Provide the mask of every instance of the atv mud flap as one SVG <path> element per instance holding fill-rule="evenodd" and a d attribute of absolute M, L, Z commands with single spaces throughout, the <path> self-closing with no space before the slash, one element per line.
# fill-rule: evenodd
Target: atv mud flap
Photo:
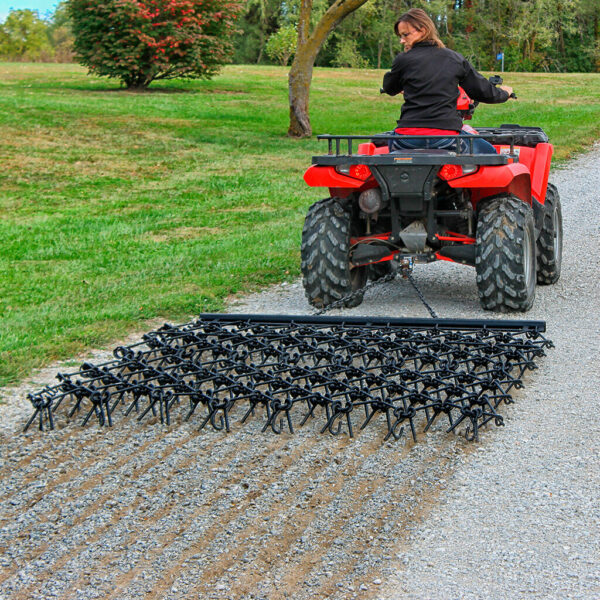
<path fill-rule="evenodd" d="M 426 431 L 443 417 L 446 432 L 463 432 L 468 439 L 476 439 L 482 427 L 491 422 L 502 426 L 503 418 L 498 411 L 501 404 L 513 402 L 512 391 L 521 387 L 524 372 L 536 368 L 535 362 L 553 344 L 543 336 L 546 323 L 538 321 L 476 320 L 204 314 L 192 322 L 179 326 L 166 325 L 143 336 L 139 343 L 115 348 L 113 360 L 100 364 L 85 363 L 75 372 L 57 375 L 58 384 L 29 395 L 34 411 L 24 430 L 37 421 L 40 430 L 76 419 L 84 426 L 93 418 L 101 425 L 112 425 L 114 421 L 134 414 L 139 422 L 147 418 L 168 425 L 175 420 L 196 420 L 199 429 L 230 430 L 232 420 L 262 417 L 262 431 L 293 432 L 295 427 L 317 419 L 319 431 L 353 436 L 356 429 L 380 421 L 384 439 L 400 439 L 408 428 L 415 440 L 418 427 Z"/>

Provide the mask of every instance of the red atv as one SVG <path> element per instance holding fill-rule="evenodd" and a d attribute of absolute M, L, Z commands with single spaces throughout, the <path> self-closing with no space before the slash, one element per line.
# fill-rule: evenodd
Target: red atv
<path fill-rule="evenodd" d="M 553 148 L 542 128 L 503 125 L 498 128 L 479 128 L 475 136 L 456 136 L 456 150 L 424 149 L 390 151 L 391 143 L 398 135 L 354 136 L 317 136 L 330 144 L 328 154 L 314 157 L 303 178 L 309 186 L 329 188 L 329 197 L 312 205 L 306 217 L 302 235 L 301 266 L 306 295 L 313 306 L 323 308 L 346 297 L 345 306 L 356 306 L 362 302 L 361 290 L 369 278 L 377 279 L 400 267 L 412 269 L 413 264 L 442 260 L 475 266 L 481 305 L 484 309 L 502 311 L 527 311 L 534 302 L 536 284 L 553 284 L 560 278 L 562 247 L 562 216 L 558 191 L 548 180 Z M 498 154 L 474 154 L 472 140 L 482 136 L 494 145 Z M 475 106 L 461 89 L 457 108 L 465 118 L 470 118 Z"/>

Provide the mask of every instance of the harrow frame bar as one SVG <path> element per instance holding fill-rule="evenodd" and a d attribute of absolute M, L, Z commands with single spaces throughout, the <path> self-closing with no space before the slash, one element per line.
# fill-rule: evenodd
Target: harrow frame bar
<path fill-rule="evenodd" d="M 201 318 L 208 321 L 229 322 L 240 322 L 251 321 L 276 324 L 295 323 L 323 325 L 351 325 L 403 327 L 419 329 L 466 330 L 470 331 L 481 330 L 490 330 L 517 331 L 525 332 L 529 331 L 542 333 L 546 332 L 546 322 L 537 320 L 514 320 L 494 319 L 486 320 L 480 319 L 414 318 L 369 317 L 359 316 L 329 316 L 268 314 L 238 314 L 216 313 L 202 313 Z"/>

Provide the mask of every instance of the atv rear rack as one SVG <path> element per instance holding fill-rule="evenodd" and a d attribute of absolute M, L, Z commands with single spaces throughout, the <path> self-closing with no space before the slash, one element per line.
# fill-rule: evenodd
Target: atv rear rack
<path fill-rule="evenodd" d="M 320 135 L 316 138 L 328 141 L 328 155 L 312 156 L 312 164 L 324 166 L 344 164 L 385 165 L 398 165 L 408 163 L 418 165 L 473 164 L 481 165 L 504 165 L 518 158 L 514 150 L 514 145 L 510 144 L 509 154 L 473 154 L 473 141 L 478 138 L 489 139 L 490 135 L 466 136 L 427 136 L 423 135 L 409 136 L 403 136 L 382 134 L 373 136 L 343 135 Z M 437 139 L 457 139 L 457 151 L 451 151 L 433 148 L 411 149 L 398 150 L 388 154 L 381 154 L 371 155 L 354 153 L 354 141 L 377 143 L 400 139 L 424 139 L 433 141 Z M 466 149 L 461 148 L 466 145 Z"/>
<path fill-rule="evenodd" d="M 414 439 L 419 425 L 426 431 L 443 415 L 448 420 L 447 433 L 462 430 L 468 439 L 477 439 L 480 428 L 490 422 L 501 426 L 504 422 L 498 410 L 501 403 L 512 403 L 512 390 L 520 388 L 524 372 L 536 368 L 535 361 L 553 344 L 544 338 L 545 324 L 539 321 L 470 320 L 204 314 L 198 320 L 179 326 L 166 325 L 143 336 L 139 343 L 115 348 L 112 360 L 102 364 L 83 363 L 77 372 L 57 374 L 58 384 L 29 395 L 34 411 L 24 430 L 37 421 L 40 431 L 82 414 L 82 426 L 94 417 L 101 426 L 111 426 L 115 419 L 136 414 L 138 422 L 148 417 L 170 426 L 177 411 L 185 422 L 202 411 L 198 427 L 229 431 L 233 416 L 244 422 L 258 411 L 263 413 L 262 431 L 294 432 L 293 409 L 304 409 L 300 425 L 315 417 L 321 416 L 320 431 L 336 435 L 345 432 L 352 437 L 356 425 L 363 429 L 379 415 L 384 417 L 384 440 L 401 438 L 407 425 Z"/>
<path fill-rule="evenodd" d="M 544 131 L 538 127 L 521 126 L 512 124 L 504 124 L 499 127 L 486 127 L 478 128 L 478 135 L 405 135 L 389 134 L 367 135 L 318 135 L 316 139 L 328 141 L 328 155 L 313 157 L 313 164 L 325 165 L 338 163 L 327 162 L 326 157 L 349 157 L 360 156 L 361 164 L 387 164 L 398 162 L 398 155 L 411 156 L 413 164 L 464 164 L 458 157 L 469 157 L 468 163 L 473 165 L 473 157 L 477 157 L 476 164 L 483 165 L 507 164 L 509 158 L 518 160 L 515 150 L 515 146 L 535 147 L 538 143 L 548 143 L 548 137 Z M 438 139 L 456 139 L 457 152 L 431 148 L 409 150 L 405 149 L 396 151 L 391 155 L 395 158 L 390 160 L 390 155 L 376 155 L 376 161 L 372 162 L 373 157 L 369 158 L 365 155 L 354 155 L 353 148 L 354 139 L 360 143 L 371 142 L 377 146 L 386 145 L 391 141 L 399 139 L 424 139 L 428 142 Z M 510 146 L 509 155 L 497 155 L 473 154 L 473 141 L 478 138 L 487 140 L 492 143 Z M 346 151 L 342 151 L 342 145 L 346 147 Z M 389 162 L 384 161 L 384 157 L 388 158 Z M 349 164 L 356 164 L 352 160 Z"/>

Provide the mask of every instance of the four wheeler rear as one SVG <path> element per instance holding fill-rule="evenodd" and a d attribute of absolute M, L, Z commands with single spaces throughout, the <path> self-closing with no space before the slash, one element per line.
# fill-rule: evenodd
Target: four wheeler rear
<path fill-rule="evenodd" d="M 308 186 L 329 188 L 329 197 L 312 205 L 307 214 L 302 235 L 301 266 L 305 291 L 310 304 L 321 309 L 333 305 L 356 306 L 362 302 L 362 291 L 368 279 L 377 279 L 399 269 L 410 272 L 414 264 L 447 261 L 475 267 L 479 298 L 483 309 L 503 312 L 529 310 L 534 303 L 536 284 L 554 284 L 560 277 L 562 246 L 562 215 L 558 191 L 548 180 L 553 148 L 542 128 L 515 125 L 469 129 L 470 135 L 457 135 L 454 151 L 429 148 L 389 151 L 396 134 L 368 136 L 348 135 L 323 135 L 318 138 L 328 142 L 328 154 L 313 156 L 313 164 L 303 176 Z M 473 152 L 473 141 L 481 136 L 494 145 L 498 154 L 478 154 Z M 464 118 L 470 118 L 475 106 L 461 90 L 458 107 Z M 438 136 L 401 136 L 416 137 L 434 141 Z"/>

